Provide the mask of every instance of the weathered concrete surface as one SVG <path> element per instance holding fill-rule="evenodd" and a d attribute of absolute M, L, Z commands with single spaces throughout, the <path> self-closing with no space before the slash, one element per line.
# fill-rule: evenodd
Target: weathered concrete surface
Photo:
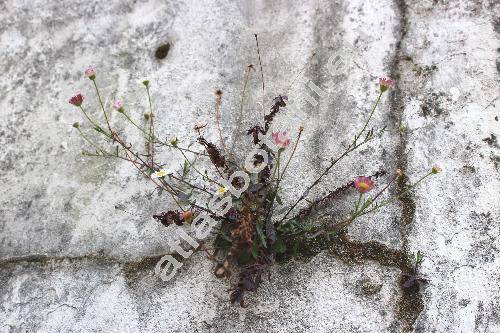
<path fill-rule="evenodd" d="M 299 331 L 322 332 L 500 332 L 499 253 L 499 120 L 499 5 L 492 1 L 378 1 L 370 4 L 363 1 L 293 3 L 254 1 L 217 2 L 111 1 L 106 2 L 72 1 L 63 5 L 58 1 L 12 1 L 0 2 L 0 162 L 2 186 L 0 190 L 0 332 L 38 331 L 43 332 L 95 331 L 130 332 L 284 332 Z M 357 175 L 402 167 L 415 179 L 435 162 L 441 164 L 445 172 L 424 184 L 408 199 L 358 222 L 349 229 L 352 237 L 363 241 L 374 240 L 408 252 L 424 251 L 426 258 L 421 272 L 431 279 L 421 296 L 421 309 L 409 310 L 399 286 L 400 270 L 371 260 L 352 266 L 327 251 L 305 262 L 290 262 L 276 267 L 245 310 L 228 304 L 227 285 L 211 276 L 212 264 L 199 254 L 186 261 L 182 272 L 170 283 L 161 282 L 152 272 L 156 256 L 168 251 L 168 237 L 150 216 L 172 204 L 166 197 L 151 196 L 151 187 L 128 164 L 80 157 L 80 151 L 88 148 L 70 127 L 82 118 L 66 101 L 76 91 L 82 91 L 98 116 L 96 101 L 88 81 L 81 77 L 82 68 L 94 64 L 108 105 L 116 97 L 124 99 L 137 119 L 146 109 L 146 99 L 138 81 L 150 78 L 159 129 L 164 136 L 176 135 L 185 142 L 194 140 L 193 124 L 207 122 L 212 125 L 206 135 L 217 140 L 213 119 L 214 90 L 220 88 L 224 93 L 222 124 L 227 141 L 246 148 L 244 132 L 261 114 L 260 72 L 251 72 L 249 94 L 242 117 L 238 112 L 246 65 L 258 63 L 252 32 L 259 32 L 267 95 L 287 92 L 295 102 L 275 122 L 294 133 L 300 123 L 307 127 L 285 187 L 284 198 L 287 202 L 300 195 L 307 185 L 355 133 L 376 96 L 376 77 L 384 74 L 397 78 L 397 91 L 385 97 L 373 120 L 374 127 L 389 126 L 383 138 L 340 164 L 314 196 Z M 309 79 L 326 92 L 315 107 L 304 99 L 305 93 L 315 96 L 307 85 Z M 154 59 L 155 48 L 168 41 L 172 47 L 164 60 Z M 327 68 L 333 54 L 347 61 L 341 72 Z M 318 53 L 291 89 L 286 89 L 313 52 Z M 163 151 L 165 160 L 175 166 L 180 161 L 179 156 Z M 126 135 L 140 145 L 139 135 L 126 128 Z M 111 121 L 118 127 L 124 122 L 114 113 Z"/>

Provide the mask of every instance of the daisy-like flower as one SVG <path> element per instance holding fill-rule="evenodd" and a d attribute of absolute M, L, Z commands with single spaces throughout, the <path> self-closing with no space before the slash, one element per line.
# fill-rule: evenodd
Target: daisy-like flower
<path fill-rule="evenodd" d="M 216 193 L 217 195 L 221 195 L 227 192 L 228 190 L 227 188 L 223 187 L 219 187 L 219 189 L 217 189 Z"/>
<path fill-rule="evenodd" d="M 287 134 L 287 132 L 273 132 L 272 135 L 273 140 L 276 145 L 279 149 L 284 149 L 289 146 L 291 140 L 290 139 Z"/>
<path fill-rule="evenodd" d="M 83 95 L 79 93 L 80 94 L 74 95 L 74 96 L 70 98 L 69 103 L 75 106 L 80 107 L 82 105 L 84 98 L 84 96 Z"/>
<path fill-rule="evenodd" d="M 122 101 L 118 100 L 114 102 L 113 108 L 119 112 L 123 113 L 124 111 L 124 105 Z"/>
<path fill-rule="evenodd" d="M 90 80 L 94 80 L 96 75 L 96 72 L 94 67 L 90 66 L 84 72 L 85 76 L 89 78 Z"/>
<path fill-rule="evenodd" d="M 356 178 L 354 182 L 354 185 L 359 192 L 361 193 L 365 193 L 369 191 L 374 188 L 374 182 L 368 177 L 364 176 L 360 176 Z"/>
<path fill-rule="evenodd" d="M 156 179 L 164 177 L 168 175 L 172 175 L 174 173 L 171 170 L 167 169 L 161 169 L 161 170 L 154 172 L 151 176 L 151 178 Z"/>
<path fill-rule="evenodd" d="M 431 171 L 434 174 L 436 174 L 442 171 L 442 168 L 438 165 L 433 165 Z"/>
<path fill-rule="evenodd" d="M 379 83 L 381 91 L 381 92 L 385 92 L 386 91 L 390 88 L 393 88 L 395 85 L 395 81 L 389 78 L 388 78 L 383 77 L 379 78 Z"/>

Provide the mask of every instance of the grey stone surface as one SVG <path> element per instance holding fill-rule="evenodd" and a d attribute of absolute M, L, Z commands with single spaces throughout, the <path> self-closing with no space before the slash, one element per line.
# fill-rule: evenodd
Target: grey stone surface
<path fill-rule="evenodd" d="M 0 332 L 402 332 L 500 332 L 499 155 L 499 4 L 494 1 L 309 1 L 302 3 L 279 1 L 27 1 L 9 0 L 0 2 L 0 232 Z M 81 91 L 97 117 L 98 105 L 89 82 L 81 76 L 83 68 L 95 64 L 107 108 L 115 98 L 123 99 L 136 120 L 147 110 L 147 99 L 139 82 L 146 77 L 151 81 L 158 129 L 164 137 L 177 135 L 183 143 L 195 140 L 195 123 L 208 123 L 207 138 L 218 140 L 214 122 L 215 89 L 223 90 L 222 125 L 225 138 L 244 155 L 249 147 L 244 131 L 262 115 L 262 96 L 259 70 L 251 72 L 244 112 L 240 114 L 240 99 L 247 64 L 258 64 L 253 33 L 258 32 L 266 85 L 265 103 L 277 94 L 286 92 L 294 103 L 275 119 L 280 128 L 295 133 L 300 124 L 306 127 L 283 192 L 284 202 L 293 201 L 355 134 L 377 95 L 376 79 L 380 74 L 396 78 L 398 88 L 385 96 L 373 120 L 374 127 L 388 126 L 384 136 L 342 162 L 311 196 L 315 197 L 359 175 L 403 167 L 413 180 L 437 162 L 445 171 L 422 185 L 410 198 L 357 221 L 348 231 L 355 240 L 372 241 L 411 253 L 421 249 L 425 255 L 422 271 L 430 281 L 414 304 L 400 290 L 400 270 L 369 259 L 352 265 L 327 250 L 306 262 L 292 261 L 274 267 L 271 277 L 251 299 L 245 310 L 228 304 L 227 283 L 212 276 L 212 263 L 199 253 L 190 258 L 173 281 L 164 283 L 152 273 L 157 257 L 169 251 L 167 234 L 150 216 L 173 205 L 168 197 L 152 195 L 152 187 L 127 163 L 83 157 L 79 153 L 88 147 L 70 127 L 82 118 L 66 101 L 76 91 Z M 114 112 L 111 121 L 137 145 L 144 145 L 139 136 Z M 175 169 L 182 158 L 167 149 L 160 156 Z M 171 46 L 166 59 L 155 59 L 155 48 L 168 42 Z M 346 62 L 340 71 L 330 70 L 331 58 L 337 55 Z M 311 81 L 326 93 L 320 99 L 307 84 Z M 305 99 L 306 93 L 316 97 L 318 105 L 312 105 Z M 294 85 L 287 88 L 304 66 Z M 317 55 L 305 66 L 314 51 Z"/>

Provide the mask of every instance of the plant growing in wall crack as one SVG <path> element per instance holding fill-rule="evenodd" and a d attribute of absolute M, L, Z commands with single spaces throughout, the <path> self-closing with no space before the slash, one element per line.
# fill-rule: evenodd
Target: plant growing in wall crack
<path fill-rule="evenodd" d="M 143 81 L 149 111 L 143 124 L 133 119 L 123 101 L 115 101 L 112 110 L 106 110 L 102 101 L 95 68 L 89 68 L 84 72 L 95 90 L 103 121 L 99 121 L 87 110 L 82 93 L 74 96 L 68 101 L 81 111 L 88 125 L 73 125 L 91 149 L 83 152 L 85 156 L 120 159 L 128 162 L 158 189 L 172 199 L 177 208 L 159 212 L 152 217 L 166 227 L 168 232 L 175 233 L 194 249 L 189 251 L 174 241 L 170 246 L 186 259 L 195 251 L 204 251 L 214 263 L 214 273 L 218 278 L 230 280 L 230 301 L 245 306 L 245 295 L 258 289 L 270 267 L 278 260 L 301 255 L 320 244 L 342 241 L 345 237 L 347 227 L 356 220 L 397 200 L 412 190 L 425 179 L 440 171 L 438 166 L 433 167 L 395 196 L 389 196 L 388 190 L 394 182 L 407 178 L 403 170 L 388 172 L 380 171 L 370 175 L 358 176 L 315 200 L 310 200 L 311 194 L 324 179 L 346 156 L 367 145 L 384 133 L 385 127 L 378 130 L 370 127 L 372 117 L 385 93 L 396 83 L 388 78 L 379 78 L 379 92 L 369 114 L 350 143 L 340 155 L 331 158 L 327 166 L 291 205 L 285 206 L 279 193 L 287 179 L 291 160 L 302 157 L 295 154 L 305 127 L 299 127 L 292 133 L 271 130 L 276 114 L 286 112 L 288 97 L 280 94 L 270 102 L 269 109 L 260 123 L 248 129 L 247 134 L 255 149 L 248 151 L 246 161 L 238 160 L 225 143 L 219 123 L 222 92 L 216 91 L 216 119 L 220 140 L 218 144 L 209 141 L 203 136 L 204 125 L 195 126 L 198 148 L 193 148 L 193 143 L 185 145 L 177 138 L 163 139 L 157 133 L 149 81 Z M 325 221 L 311 221 L 312 214 L 321 206 L 350 191 L 357 191 L 357 198 L 346 216 Z M 110 122 L 109 112 L 117 112 L 123 116 L 123 120 L 138 131 L 146 141 L 146 149 L 136 149 Z M 167 255 L 157 264 L 156 271 L 163 280 L 170 280 L 182 265 L 177 256 Z M 175 170 L 167 166 L 158 153 L 162 149 L 177 150 L 184 159 L 181 170 Z M 404 287 L 412 287 L 416 282 L 426 282 L 416 271 L 422 259 L 420 253 L 413 273 L 408 275 Z M 208 159 L 214 168 L 210 171 L 199 168 L 198 159 Z M 210 249 L 204 241 L 210 234 L 215 234 Z M 376 186 L 380 178 L 387 178 L 384 186 Z"/>

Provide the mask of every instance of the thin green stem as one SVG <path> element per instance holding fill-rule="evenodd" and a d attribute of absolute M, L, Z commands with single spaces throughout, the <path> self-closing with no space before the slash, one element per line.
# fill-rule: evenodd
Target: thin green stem
<path fill-rule="evenodd" d="M 383 93 L 381 92 L 380 92 L 376 101 L 376 102 L 373 107 L 369 116 L 364 125 L 362 129 L 358 135 L 357 137 L 359 138 L 364 132 L 370 121 L 380 101 L 381 97 Z"/>
<path fill-rule="evenodd" d="M 396 200 L 398 200 L 410 191 L 416 187 L 424 180 L 428 177 L 434 173 L 431 171 L 419 179 L 418 181 L 411 185 L 405 190 L 398 195 L 390 199 L 383 202 L 375 207 L 372 208 L 366 211 L 360 212 L 362 213 L 358 215 L 358 217 L 369 213 L 389 204 L 395 201 Z"/>
<path fill-rule="evenodd" d="M 146 138 L 149 134 L 142 128 L 133 121 L 127 113 L 123 112 L 121 112 L 132 125 L 133 125 L 144 134 Z"/>
<path fill-rule="evenodd" d="M 151 158 L 151 163 L 153 167 L 154 161 L 154 145 L 153 141 L 154 135 L 154 116 L 152 106 L 151 98 L 150 94 L 149 87 L 150 86 L 146 85 L 146 89 L 149 103 L 150 115 L 150 116 L 149 136 L 148 137 L 149 147 Z"/>
<path fill-rule="evenodd" d="M 276 186 L 276 189 L 273 195 L 271 202 L 271 210 L 272 208 L 275 200 L 277 196 L 279 190 L 279 186 L 283 180 L 284 176 L 289 164 L 293 157 L 297 148 L 302 132 L 302 128 L 300 128 L 298 136 L 291 154 L 282 172 L 281 177 L 279 177 L 279 172 L 278 174 L 278 178 Z M 280 156 L 281 155 L 277 156 L 280 157 Z"/>
<path fill-rule="evenodd" d="M 372 137 L 366 137 L 361 143 L 357 143 L 357 141 L 365 131 L 373 115 L 375 110 L 378 105 L 382 95 L 382 91 L 378 96 L 376 101 L 368 118 L 361 130 L 354 138 L 352 142 L 344 152 L 336 159 L 331 161 L 329 165 L 324 171 L 306 190 L 299 198 L 288 210 L 278 223 L 282 223 L 290 213 L 301 201 L 305 199 L 310 190 L 316 186 L 321 181 L 324 176 L 328 174 L 331 169 L 342 159 L 350 153 L 362 145 L 370 141 Z"/>
<path fill-rule="evenodd" d="M 223 187 L 223 185 L 216 181 L 217 180 L 212 179 L 206 175 L 205 175 L 196 168 L 194 166 L 181 149 L 179 149 L 180 152 L 190 167 L 191 168 L 201 176 L 204 180 L 205 178 L 211 182 L 218 185 L 219 187 Z M 178 148 L 177 146 L 176 148 Z"/>
<path fill-rule="evenodd" d="M 297 148 L 302 132 L 302 129 L 304 128 L 301 127 L 294 146 L 291 154 L 288 160 L 283 169 L 281 176 L 279 179 L 277 187 L 280 184 L 283 179 L 286 171 L 292 159 L 293 158 Z"/>
<path fill-rule="evenodd" d="M 368 205 L 365 201 L 365 203 L 358 213 L 343 221 L 337 224 L 328 226 L 328 230 L 329 229 L 337 228 L 336 229 L 345 227 L 352 223 L 355 219 L 372 212 L 394 201 L 399 199 L 407 193 L 416 187 L 424 180 L 428 177 L 433 174 L 432 171 L 422 177 L 416 182 L 408 187 L 405 191 L 394 197 L 389 200 L 385 201 L 378 205 L 370 209 L 366 210 L 365 209 L 374 203 L 375 200 L 371 201 Z"/>
<path fill-rule="evenodd" d="M 360 191 L 359 196 L 357 203 L 356 203 L 354 211 L 353 216 L 356 216 L 358 213 L 359 206 L 361 202 L 363 194 L 363 192 L 362 194 Z"/>
<path fill-rule="evenodd" d="M 95 78 L 91 80 L 93 82 L 98 98 L 102 111 L 105 117 L 106 123 L 108 127 L 108 131 L 109 130 L 111 134 L 112 132 L 108 117 L 104 109 L 104 107 L 99 90 L 96 83 Z"/>
<path fill-rule="evenodd" d="M 189 149 L 176 146 L 169 144 L 158 139 L 153 132 L 153 140 L 154 138 L 153 144 L 158 144 L 169 147 L 170 148 L 178 149 L 184 151 L 189 152 L 196 155 L 207 156 L 209 155 L 202 153 L 194 151 Z M 148 139 L 149 133 L 135 122 L 134 122 L 128 114 L 124 112 L 121 112 L 131 124 L 135 127 L 141 132 L 143 133 L 145 138 Z"/>
<path fill-rule="evenodd" d="M 276 172 L 279 168 L 281 155 L 281 150 L 282 149 L 278 150 L 278 154 L 276 162 L 271 179 L 274 179 L 275 177 Z M 279 177 L 278 178 L 279 180 Z"/>
<path fill-rule="evenodd" d="M 99 151 L 104 155 L 102 156 L 109 154 L 106 152 L 96 144 L 89 139 L 81 130 L 82 129 L 78 128 L 77 129 L 82 138 L 92 146 L 98 151 Z"/>
<path fill-rule="evenodd" d="M 87 113 L 82 106 L 79 106 L 82 112 L 90 123 L 94 126 L 94 129 L 101 133 L 110 139 L 112 139 L 111 135 L 106 132 L 106 131 L 102 129 L 102 127 L 98 125 L 95 121 L 91 119 L 89 115 Z"/>

